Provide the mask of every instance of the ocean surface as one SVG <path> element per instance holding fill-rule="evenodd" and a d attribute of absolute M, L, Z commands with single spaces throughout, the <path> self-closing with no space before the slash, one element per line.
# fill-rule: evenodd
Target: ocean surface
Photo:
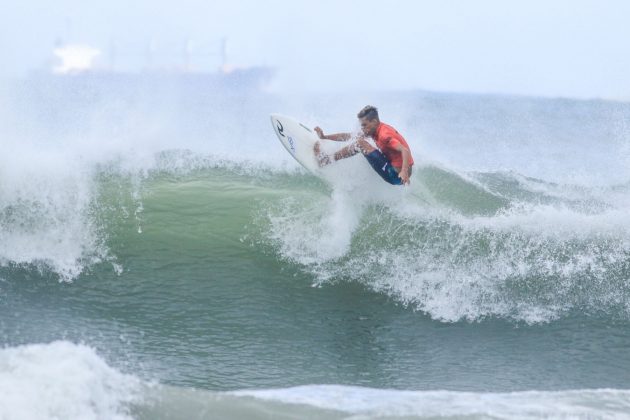
<path fill-rule="evenodd" d="M 134 88 L 28 79 L 3 85 L 0 97 L 0 394 L 0 419 L 365 419 L 370 418 L 567 419 L 630 419 L 630 104 L 622 102 L 424 92 L 309 94 L 234 91 L 141 82 Z M 277 140 L 268 115 L 277 111 L 329 132 L 358 130 L 356 114 L 366 103 L 379 107 L 381 119 L 397 128 L 409 142 L 416 162 L 410 187 L 395 188 L 383 183 L 360 156 L 327 167 L 324 178 L 315 177 L 296 164 Z"/>

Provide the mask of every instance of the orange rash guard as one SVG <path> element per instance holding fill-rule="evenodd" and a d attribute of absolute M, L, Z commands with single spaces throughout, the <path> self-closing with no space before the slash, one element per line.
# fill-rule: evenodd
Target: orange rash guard
<path fill-rule="evenodd" d="M 402 167 L 403 160 L 402 157 L 402 153 L 395 149 L 399 144 L 406 148 L 410 151 L 409 164 L 410 168 L 414 162 L 409 146 L 405 140 L 393 127 L 381 122 L 376 129 L 375 134 L 372 136 L 377 146 L 390 162 L 392 166 L 399 168 Z"/>

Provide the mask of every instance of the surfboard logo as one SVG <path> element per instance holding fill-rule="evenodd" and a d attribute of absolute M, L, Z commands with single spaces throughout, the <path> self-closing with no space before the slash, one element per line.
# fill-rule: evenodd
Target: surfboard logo
<path fill-rule="evenodd" d="M 276 127 L 280 136 L 285 137 L 285 135 L 283 133 L 284 129 L 280 121 L 278 120 L 276 120 Z"/>
<path fill-rule="evenodd" d="M 296 152 L 294 144 L 294 141 L 292 137 L 290 136 L 288 137 L 287 137 L 290 148 L 292 153 L 295 154 Z"/>

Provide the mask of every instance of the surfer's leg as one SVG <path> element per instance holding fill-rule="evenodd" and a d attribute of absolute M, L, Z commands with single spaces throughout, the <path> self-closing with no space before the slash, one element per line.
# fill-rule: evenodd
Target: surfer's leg
<path fill-rule="evenodd" d="M 322 167 L 332 163 L 330 156 L 322 152 L 320 147 L 320 143 L 318 140 L 314 145 L 314 151 L 316 159 L 319 166 Z"/>
<path fill-rule="evenodd" d="M 332 158 L 328 155 L 322 152 L 320 146 L 320 142 L 316 142 L 314 146 L 314 151 L 320 167 L 325 166 L 335 161 L 351 157 L 359 153 L 361 153 L 366 156 L 376 150 L 370 143 L 363 139 L 359 139 L 351 144 L 335 152 Z"/>
<path fill-rule="evenodd" d="M 334 161 L 347 158 L 355 155 L 359 153 L 366 155 L 376 150 L 370 143 L 363 139 L 360 139 L 355 142 L 341 149 L 334 154 Z"/>
<path fill-rule="evenodd" d="M 371 153 L 377 149 L 370 144 L 369 142 L 364 139 L 360 138 L 355 144 L 357 148 L 364 154 L 362 155 L 367 155 Z"/>
<path fill-rule="evenodd" d="M 383 153 L 379 149 L 374 149 L 371 153 L 364 155 L 370 165 L 374 169 L 377 174 L 387 182 L 393 185 L 402 185 L 403 183 L 399 176 L 397 171 L 391 164 L 391 163 Z"/>
<path fill-rule="evenodd" d="M 314 152 L 319 166 L 322 167 L 330 164 L 338 160 L 347 158 L 355 155 L 362 150 L 357 146 L 357 142 L 345 147 L 334 153 L 333 157 L 321 151 L 320 142 L 316 142 L 314 146 Z"/>

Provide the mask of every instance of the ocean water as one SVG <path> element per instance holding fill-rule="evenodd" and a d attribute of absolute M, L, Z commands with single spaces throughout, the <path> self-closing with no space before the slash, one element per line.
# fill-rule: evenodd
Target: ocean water
<path fill-rule="evenodd" d="M 630 418 L 630 209 L 630 104 L 619 102 L 422 92 L 310 94 L 233 91 L 140 82 L 136 88 L 28 79 L 3 87 L 0 103 L 0 324 L 0 419 L 388 418 Z M 367 103 L 379 106 L 382 120 L 395 126 L 408 140 L 416 161 L 411 187 L 394 189 L 380 180 L 360 156 L 330 166 L 321 180 L 296 165 L 277 140 L 268 119 L 271 112 L 285 113 L 330 132 L 358 129 L 355 113 Z"/>

